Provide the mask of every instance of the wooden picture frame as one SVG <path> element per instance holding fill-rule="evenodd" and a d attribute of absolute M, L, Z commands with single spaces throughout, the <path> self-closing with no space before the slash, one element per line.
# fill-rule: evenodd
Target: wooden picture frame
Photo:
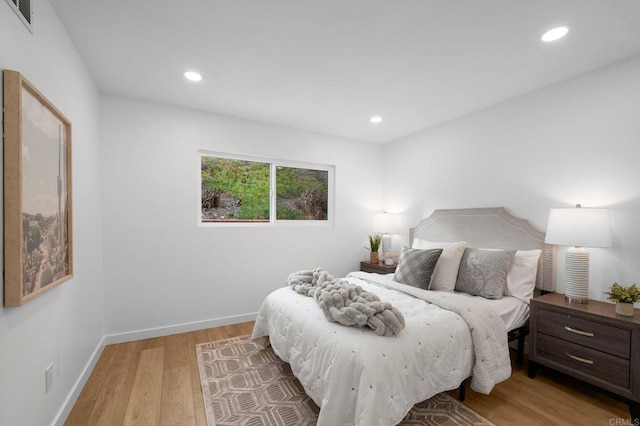
<path fill-rule="evenodd" d="M 71 122 L 17 71 L 3 70 L 4 140 L 4 307 L 20 306 L 67 281 L 73 277 L 73 244 L 71 152 Z"/>

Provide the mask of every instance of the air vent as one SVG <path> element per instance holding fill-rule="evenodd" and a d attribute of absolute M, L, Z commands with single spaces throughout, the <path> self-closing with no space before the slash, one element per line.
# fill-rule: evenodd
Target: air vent
<path fill-rule="evenodd" d="M 11 7 L 16 13 L 20 19 L 31 32 L 32 30 L 32 15 L 31 4 L 32 0 L 7 0 L 7 1 Z"/>

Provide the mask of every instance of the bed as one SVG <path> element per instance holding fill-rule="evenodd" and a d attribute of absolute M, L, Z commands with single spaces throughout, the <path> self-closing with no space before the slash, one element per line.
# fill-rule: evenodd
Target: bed
<path fill-rule="evenodd" d="M 366 327 L 348 327 L 328 321 L 314 298 L 301 295 L 287 287 L 276 290 L 265 299 L 258 313 L 252 337 L 265 345 L 270 344 L 277 355 L 291 366 L 292 371 L 302 384 L 306 392 L 320 408 L 317 425 L 396 425 L 415 404 L 441 392 L 457 388 L 469 378 L 471 389 L 488 394 L 494 386 L 510 377 L 511 369 L 508 340 L 526 334 L 528 315 L 528 299 L 506 295 L 495 300 L 456 291 L 446 291 L 443 268 L 449 259 L 439 247 L 442 253 L 426 289 L 393 280 L 399 275 L 383 275 L 360 272 L 349 273 L 346 280 L 379 297 L 403 314 L 405 328 L 393 337 L 379 336 Z M 465 255 L 455 268 L 454 280 L 465 273 L 459 265 L 471 263 L 470 253 L 479 253 L 489 259 L 512 254 L 512 266 L 518 253 L 538 252 L 534 267 L 535 288 L 545 291 L 554 291 L 554 247 L 544 244 L 544 233 L 525 220 L 514 216 L 503 208 L 437 210 L 410 230 L 410 248 L 430 253 L 429 244 L 440 246 L 452 245 L 445 250 L 459 250 L 460 242 L 466 242 L 462 250 Z"/>

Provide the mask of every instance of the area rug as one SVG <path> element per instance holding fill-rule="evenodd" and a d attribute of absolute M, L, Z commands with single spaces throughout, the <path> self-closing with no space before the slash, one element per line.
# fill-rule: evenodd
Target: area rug
<path fill-rule="evenodd" d="M 319 411 L 318 406 L 306 394 L 302 386 L 292 373 L 288 364 L 280 360 L 270 347 L 263 349 L 252 341 L 249 335 L 196 345 L 196 350 L 208 426 L 298 426 L 315 425 Z M 446 425 L 450 426 L 483 425 L 494 425 L 446 394 L 438 394 L 428 400 L 416 404 L 399 425 Z"/>

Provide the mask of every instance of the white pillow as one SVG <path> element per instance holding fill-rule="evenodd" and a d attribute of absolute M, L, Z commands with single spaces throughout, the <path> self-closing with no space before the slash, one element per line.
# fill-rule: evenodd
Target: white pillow
<path fill-rule="evenodd" d="M 428 290 L 454 291 L 461 259 L 468 244 L 464 241 L 447 243 L 426 241 L 421 239 L 414 239 L 412 248 L 421 249 L 432 249 L 443 248 L 442 253 L 437 263 Z"/>
<path fill-rule="evenodd" d="M 527 303 L 533 297 L 537 275 L 539 258 L 541 254 L 541 250 L 537 249 L 535 250 L 518 250 L 515 255 L 512 265 L 507 277 L 507 283 L 504 295 L 515 297 Z"/>

